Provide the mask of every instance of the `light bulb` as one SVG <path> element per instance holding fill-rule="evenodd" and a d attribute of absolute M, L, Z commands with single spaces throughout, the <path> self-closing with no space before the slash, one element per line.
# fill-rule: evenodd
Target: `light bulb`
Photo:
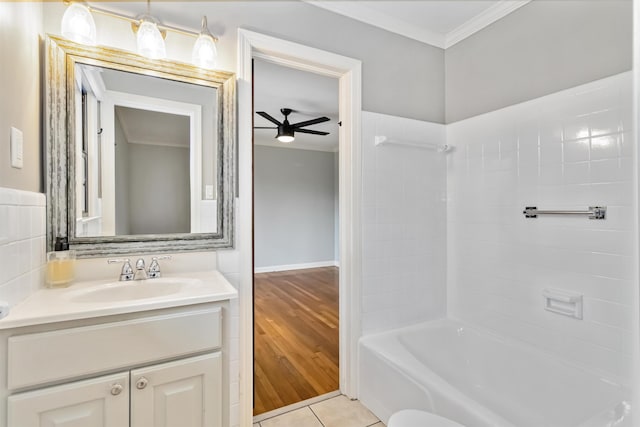
<path fill-rule="evenodd" d="M 207 25 L 207 19 L 204 15 L 202 22 L 202 28 L 199 36 L 194 45 L 192 53 L 192 62 L 197 66 L 207 69 L 213 69 L 216 67 L 217 51 L 214 38 L 209 31 Z"/>
<path fill-rule="evenodd" d="M 166 57 L 166 50 L 164 40 L 155 22 L 145 18 L 141 22 L 137 32 L 137 49 L 139 54 L 151 59 L 162 59 Z"/>
<path fill-rule="evenodd" d="M 193 63 L 199 67 L 207 69 L 213 69 L 216 67 L 217 51 L 212 35 L 200 34 L 194 45 L 192 56 Z"/>
<path fill-rule="evenodd" d="M 61 24 L 61 34 L 65 37 L 73 41 L 87 45 L 96 45 L 96 26 L 90 11 L 86 6 L 78 3 L 72 3 L 64 13 Z"/>
<path fill-rule="evenodd" d="M 295 138 L 293 136 L 287 135 L 279 135 L 281 136 L 277 136 L 278 141 L 282 142 L 283 143 L 289 143 L 293 142 Z"/>

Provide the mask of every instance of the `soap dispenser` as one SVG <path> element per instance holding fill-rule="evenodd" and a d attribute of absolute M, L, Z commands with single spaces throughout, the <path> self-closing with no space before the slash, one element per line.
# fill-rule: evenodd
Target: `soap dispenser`
<path fill-rule="evenodd" d="M 68 238 L 64 237 L 57 237 L 55 242 L 54 251 L 47 253 L 46 282 L 47 287 L 52 288 L 60 288 L 69 286 L 72 282 L 75 276 L 75 250 L 69 250 Z"/>

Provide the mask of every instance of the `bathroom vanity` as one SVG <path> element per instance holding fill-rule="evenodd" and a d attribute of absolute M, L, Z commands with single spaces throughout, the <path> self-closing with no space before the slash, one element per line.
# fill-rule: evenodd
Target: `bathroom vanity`
<path fill-rule="evenodd" d="M 7 318 L 0 320 L 0 353 L 7 363 L 0 366 L 0 391 L 2 399 L 0 426 L 28 427 L 49 425 L 98 427 L 151 426 L 228 426 L 229 390 L 229 301 L 237 296 L 234 289 L 219 272 L 192 273 L 187 276 L 126 282 L 99 281 L 79 283 L 65 289 L 42 289 L 14 308 Z M 145 288 L 155 286 L 158 295 Z M 131 298 L 137 292 L 138 298 Z"/>
<path fill-rule="evenodd" d="M 167 60 L 152 60 L 110 47 L 84 46 L 56 36 L 47 36 L 45 74 L 45 175 L 47 198 L 47 250 L 54 250 L 56 240 L 65 239 L 85 266 L 84 280 L 63 289 L 39 289 L 0 320 L 0 370 L 0 427 L 78 426 L 87 427 L 147 427 L 178 426 L 222 427 L 230 424 L 231 388 L 230 359 L 232 337 L 230 322 L 233 299 L 238 293 L 219 272 L 211 270 L 216 262 L 214 250 L 233 247 L 236 127 L 235 75 Z M 127 139 L 123 130 L 128 120 L 140 129 L 139 113 L 148 116 L 151 129 L 164 122 L 167 114 L 188 124 L 178 157 L 158 135 Z M 175 178 L 165 179 L 168 168 L 151 160 L 160 152 L 165 160 L 184 159 Z M 157 261 L 169 253 L 184 253 L 180 261 L 172 260 L 174 274 L 161 275 Z M 124 264 L 121 275 L 105 276 L 107 258 Z M 127 256 L 155 255 L 148 270 L 140 257 L 134 274 Z M 170 184 L 180 181 L 184 186 L 172 190 Z"/>

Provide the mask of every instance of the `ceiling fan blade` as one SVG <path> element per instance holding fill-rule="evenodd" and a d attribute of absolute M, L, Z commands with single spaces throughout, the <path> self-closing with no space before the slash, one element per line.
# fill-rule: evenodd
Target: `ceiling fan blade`
<path fill-rule="evenodd" d="M 279 126 L 281 123 L 277 120 L 271 116 L 267 113 L 262 111 L 258 111 L 255 113 L 266 119 Z"/>
<path fill-rule="evenodd" d="M 306 129 L 296 129 L 295 132 L 298 133 L 302 133 L 318 135 L 329 135 L 329 132 L 318 131 L 314 130 Z"/>
<path fill-rule="evenodd" d="M 276 127 L 269 127 L 255 126 L 254 129 L 279 129 Z"/>
<path fill-rule="evenodd" d="M 292 124 L 293 127 L 297 129 L 301 127 L 309 126 L 312 125 L 325 122 L 331 120 L 327 117 L 321 117 L 314 119 L 305 121 Z"/>

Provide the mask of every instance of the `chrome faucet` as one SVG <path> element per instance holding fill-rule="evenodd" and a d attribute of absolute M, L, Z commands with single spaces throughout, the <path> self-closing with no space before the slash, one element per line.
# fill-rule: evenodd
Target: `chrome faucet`
<path fill-rule="evenodd" d="M 136 267 L 135 274 L 129 260 L 130 259 L 110 259 L 106 261 L 110 264 L 117 263 L 124 263 L 118 280 L 122 281 L 143 280 L 157 278 L 161 277 L 160 266 L 158 262 L 160 260 L 167 259 L 171 259 L 171 255 L 162 255 L 164 256 L 153 257 L 150 265 L 148 271 L 145 268 L 145 262 L 143 258 L 139 258 L 136 262 Z"/>
<path fill-rule="evenodd" d="M 145 280 L 149 278 L 149 277 L 146 270 L 145 269 L 145 262 L 143 258 L 139 258 L 136 263 L 136 270 L 134 275 L 133 280 Z"/>

